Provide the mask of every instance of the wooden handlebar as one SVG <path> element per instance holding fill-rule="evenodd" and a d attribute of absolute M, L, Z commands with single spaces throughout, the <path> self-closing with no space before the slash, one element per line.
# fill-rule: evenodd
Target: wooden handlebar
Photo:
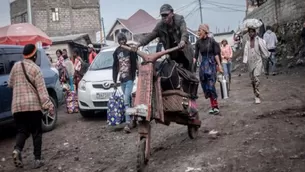
<path fill-rule="evenodd" d="M 166 54 L 168 54 L 177 50 L 181 49 L 181 47 L 177 46 L 172 48 L 171 48 L 163 51 L 151 54 L 147 54 L 144 52 L 137 50 L 137 54 L 141 57 L 146 61 L 153 61 L 153 62 L 157 60 L 159 58 Z M 125 45 L 121 45 L 121 47 L 129 51 L 133 51 L 131 47 Z"/>

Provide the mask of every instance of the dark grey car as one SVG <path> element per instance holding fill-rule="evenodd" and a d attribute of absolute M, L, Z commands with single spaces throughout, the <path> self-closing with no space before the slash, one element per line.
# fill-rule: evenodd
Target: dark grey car
<path fill-rule="evenodd" d="M 23 46 L 4 45 L 0 45 L 0 126 L 5 124 L 12 123 L 13 119 L 11 111 L 12 93 L 12 89 L 8 87 L 8 81 L 10 72 L 15 62 L 23 60 L 23 56 L 22 54 L 23 50 Z M 62 104 L 64 99 L 63 94 L 62 88 L 59 82 L 59 78 L 58 74 L 51 69 L 51 65 L 45 52 L 44 49 L 39 49 L 37 53 L 37 58 L 36 63 L 41 69 L 50 98 L 54 105 L 56 112 L 55 118 L 51 118 L 47 113 L 42 120 L 42 127 L 44 131 L 49 131 L 54 129 L 57 119 L 57 111 L 58 107 Z"/>

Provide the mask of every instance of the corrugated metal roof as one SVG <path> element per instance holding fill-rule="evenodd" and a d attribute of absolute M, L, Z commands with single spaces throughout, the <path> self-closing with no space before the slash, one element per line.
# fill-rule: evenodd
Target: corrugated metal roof
<path fill-rule="evenodd" d="M 86 33 L 81 33 L 83 34 L 78 34 L 70 35 L 62 36 L 50 37 L 53 43 L 59 42 L 70 41 L 74 41 L 79 39 L 80 38 L 87 36 L 89 37 L 90 36 Z"/>

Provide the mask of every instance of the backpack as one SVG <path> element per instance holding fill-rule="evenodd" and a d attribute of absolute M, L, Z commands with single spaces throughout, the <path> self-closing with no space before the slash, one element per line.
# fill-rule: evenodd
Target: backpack
<path fill-rule="evenodd" d="M 124 122 L 125 118 L 124 113 L 125 113 L 124 96 L 121 92 L 120 94 L 117 90 L 110 96 L 107 106 L 108 106 L 107 113 L 107 124 L 111 126 L 114 126 L 119 125 Z"/>

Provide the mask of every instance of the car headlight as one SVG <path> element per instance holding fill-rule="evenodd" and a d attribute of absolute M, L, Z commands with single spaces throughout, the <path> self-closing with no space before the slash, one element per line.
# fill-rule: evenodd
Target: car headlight
<path fill-rule="evenodd" d="M 86 91 L 86 81 L 85 80 L 81 80 L 79 83 L 79 89 L 83 91 Z"/>

